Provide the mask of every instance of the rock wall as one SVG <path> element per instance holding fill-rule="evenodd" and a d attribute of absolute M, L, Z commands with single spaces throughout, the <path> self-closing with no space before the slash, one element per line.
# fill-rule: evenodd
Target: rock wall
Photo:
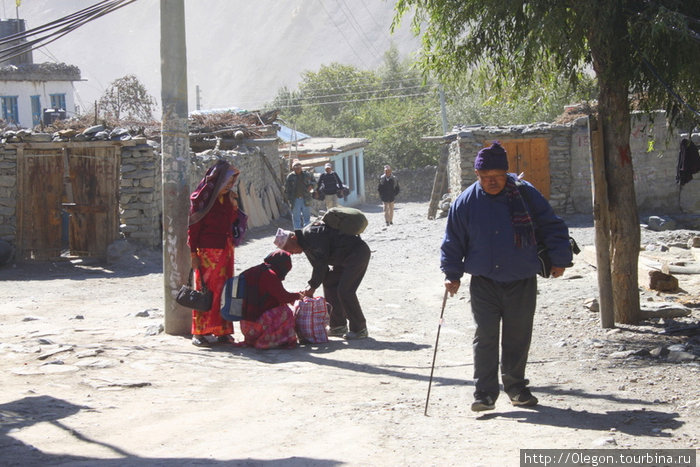
<path fill-rule="evenodd" d="M 550 202 L 557 213 L 564 214 L 582 213 L 591 214 L 592 204 L 591 157 L 587 118 L 584 117 L 565 125 L 549 124 L 523 125 L 508 127 L 459 127 L 451 136 L 454 140 L 451 144 L 448 165 L 448 184 L 451 192 L 458 194 L 476 180 L 473 167 L 475 156 L 485 141 L 499 139 L 546 138 L 548 142 L 550 171 Z M 633 114 L 630 142 L 634 170 L 636 199 L 640 213 L 700 214 L 700 177 L 681 187 L 675 181 L 681 136 L 677 130 L 668 126 L 663 111 L 654 115 L 653 121 L 641 114 Z M 693 142 L 700 143 L 700 135 L 694 133 Z"/>
<path fill-rule="evenodd" d="M 14 149 L 8 149 L 0 145 L 0 239 L 4 240 L 10 243 L 14 244 L 16 236 L 16 230 L 17 218 L 16 214 L 17 200 L 17 151 Z"/>
<path fill-rule="evenodd" d="M 162 225 L 161 221 L 162 207 L 161 156 L 157 145 L 141 144 L 136 146 L 122 148 L 121 155 L 119 206 L 121 237 L 149 247 L 160 247 L 162 240 Z"/>
<path fill-rule="evenodd" d="M 565 213 L 574 212 L 570 189 L 572 178 L 570 159 L 571 131 L 569 126 L 563 125 L 538 124 L 530 126 L 494 127 L 468 127 L 459 130 L 457 139 L 452 145 L 449 166 L 450 173 L 449 184 L 451 192 L 459 193 L 477 180 L 473 169 L 475 156 L 483 146 L 483 141 L 530 138 L 547 138 L 549 152 L 550 186 L 550 203 L 556 212 Z"/>
<path fill-rule="evenodd" d="M 120 237 L 144 246 L 160 248 L 162 244 L 162 206 L 161 155 L 159 145 L 153 142 L 121 147 L 119 195 Z M 197 154 L 191 153 L 190 191 L 194 190 L 208 168 L 219 158 L 225 158 L 241 171 L 238 187 L 245 190 L 250 195 L 262 199 L 264 194 L 270 191 L 265 208 L 266 213 L 275 199 L 277 217 L 287 212 L 280 193 L 274 187 L 281 187 L 282 166 L 283 160 L 279 157 L 276 142 L 269 142 L 258 145 L 242 145 L 231 151 L 210 150 Z M 0 239 L 15 245 L 17 234 L 17 151 L 0 144 Z M 261 214 L 257 218 L 257 222 L 265 222 L 266 216 Z M 264 163 L 263 158 L 267 158 L 272 171 Z M 246 206 L 247 210 L 254 210 L 255 206 Z M 184 211 L 190 206 L 183 206 Z"/>
<path fill-rule="evenodd" d="M 400 192 L 397 198 L 396 202 L 426 202 L 430 200 L 436 171 L 436 166 L 428 166 L 418 169 L 404 169 L 394 170 L 393 173 L 399 182 Z M 382 174 L 365 174 L 365 200 L 369 203 L 381 203 L 377 189 L 379 178 Z"/>

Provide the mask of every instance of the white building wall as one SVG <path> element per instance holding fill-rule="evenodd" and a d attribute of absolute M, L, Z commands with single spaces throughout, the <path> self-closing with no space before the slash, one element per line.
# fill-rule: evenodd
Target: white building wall
<path fill-rule="evenodd" d="M 33 128 L 32 119 L 31 96 L 39 94 L 42 110 L 51 107 L 51 94 L 65 94 L 66 109 L 66 117 L 72 117 L 76 115 L 75 99 L 74 98 L 75 92 L 73 82 L 69 81 L 20 81 L 0 80 L 0 97 L 5 96 L 17 96 L 18 111 L 19 117 L 19 126 L 25 128 Z"/>

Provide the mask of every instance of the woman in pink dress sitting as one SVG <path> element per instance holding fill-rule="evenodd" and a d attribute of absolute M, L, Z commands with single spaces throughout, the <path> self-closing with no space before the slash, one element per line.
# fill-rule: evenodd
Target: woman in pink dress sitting
<path fill-rule="evenodd" d="M 242 273 L 245 283 L 245 296 L 243 304 L 243 316 L 240 325 L 247 346 L 263 349 L 282 347 L 294 347 L 297 342 L 295 327 L 295 319 L 290 304 L 303 298 L 301 293 L 292 293 L 287 291 L 282 283 L 292 266 L 290 254 L 282 250 L 276 250 L 267 256 L 262 264 L 249 268 Z"/>

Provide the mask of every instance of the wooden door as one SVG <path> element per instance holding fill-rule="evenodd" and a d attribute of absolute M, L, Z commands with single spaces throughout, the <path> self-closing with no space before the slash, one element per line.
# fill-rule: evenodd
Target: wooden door
<path fill-rule="evenodd" d="M 86 147 L 67 148 L 69 181 L 66 185 L 65 201 L 62 207 L 70 214 L 69 231 L 69 248 L 71 256 L 89 256 L 106 257 L 107 247 L 118 237 L 119 231 L 118 201 L 119 179 L 119 154 L 116 147 Z"/>
<path fill-rule="evenodd" d="M 501 144 L 507 152 L 509 167 L 509 172 L 519 174 L 523 173 L 523 179 L 534 185 L 542 194 L 545 198 L 549 199 L 550 193 L 550 179 L 548 149 L 548 143 L 546 138 L 533 138 L 531 139 L 522 139 L 502 140 Z M 493 142 L 489 141 L 484 143 L 485 147 L 490 146 Z"/>
<path fill-rule="evenodd" d="M 18 155 L 18 240 L 19 255 L 23 259 L 46 260 L 61 257 L 61 206 L 63 190 L 63 155 L 61 149 L 42 149 L 18 148 Z"/>

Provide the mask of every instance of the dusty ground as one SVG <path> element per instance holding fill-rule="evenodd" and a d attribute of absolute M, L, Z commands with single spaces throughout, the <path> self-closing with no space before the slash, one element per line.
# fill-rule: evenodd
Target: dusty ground
<path fill-rule="evenodd" d="M 374 253 L 360 294 L 372 338 L 351 343 L 335 338 L 327 345 L 265 351 L 227 347 L 195 349 L 186 338 L 155 333 L 163 318 L 163 281 L 158 252 L 140 252 L 106 266 L 86 262 L 33 264 L 0 269 L 0 367 L 3 377 L 0 405 L 0 448 L 2 465 L 411 465 L 519 465 L 520 448 L 698 448 L 700 400 L 698 360 L 674 362 L 650 352 L 662 346 L 695 353 L 700 346 L 697 336 L 662 334 L 667 330 L 698 322 L 700 298 L 696 276 L 679 276 L 682 291 L 674 294 L 641 293 L 643 302 L 682 301 L 693 309 L 692 317 L 603 330 L 583 302 L 596 296 L 596 271 L 579 258 L 563 279 L 542 280 L 528 375 L 541 404 L 534 409 L 514 408 L 501 396 L 494 411 L 478 416 L 469 410 L 473 392 L 471 342 L 473 330 L 467 287 L 448 300 L 440 337 L 428 416 L 423 415 L 443 292 L 437 254 L 445 220 L 426 221 L 426 203 L 398 203 L 394 227 L 384 228 L 380 206 L 364 205 L 371 223 L 364 236 Z M 272 226 L 251 232 L 248 241 L 237 250 L 237 271 L 258 263 L 271 248 Z M 311 271 L 306 259 L 297 255 L 285 285 L 292 290 L 302 288 Z M 593 243 L 592 228 L 587 219 L 569 219 L 573 234 L 582 245 Z M 684 241 L 695 232 L 681 231 L 661 234 L 644 231 L 643 243 Z M 673 248 L 662 255 L 686 260 L 687 250 Z"/>

